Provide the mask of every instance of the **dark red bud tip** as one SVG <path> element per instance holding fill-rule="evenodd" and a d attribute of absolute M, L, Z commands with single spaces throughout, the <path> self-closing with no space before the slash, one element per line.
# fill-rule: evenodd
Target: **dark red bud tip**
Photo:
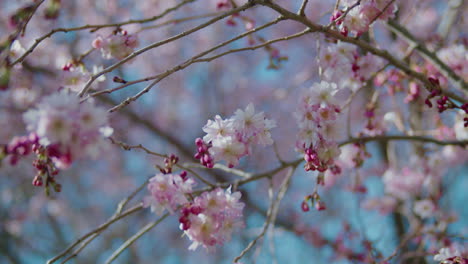
<path fill-rule="evenodd" d="M 182 171 L 180 174 L 181 177 L 184 181 L 187 180 L 187 172 L 186 171 Z"/>
<path fill-rule="evenodd" d="M 43 185 L 42 177 L 40 175 L 36 175 L 34 179 L 33 180 L 32 184 L 35 186 L 39 187 Z"/>
<path fill-rule="evenodd" d="M 321 201 L 317 201 L 315 204 L 315 207 L 317 211 L 327 210 L 326 209 L 325 203 Z"/>
<path fill-rule="evenodd" d="M 426 98 L 425 103 L 429 108 L 432 108 L 433 105 L 432 104 L 428 98 L 427 100 Z"/>
<path fill-rule="evenodd" d="M 301 204 L 301 208 L 303 212 L 308 212 L 310 210 L 309 206 L 306 201 L 303 201 Z"/>
<path fill-rule="evenodd" d="M 203 146 L 203 140 L 201 138 L 197 138 L 195 141 L 195 144 L 199 147 Z"/>

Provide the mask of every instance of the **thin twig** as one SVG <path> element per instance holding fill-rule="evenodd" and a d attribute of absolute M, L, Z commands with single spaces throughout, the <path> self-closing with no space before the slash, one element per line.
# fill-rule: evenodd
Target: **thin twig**
<path fill-rule="evenodd" d="M 461 89 L 468 90 L 468 84 L 457 74 L 448 66 L 444 62 L 440 60 L 434 52 L 429 51 L 425 45 L 421 42 L 416 39 L 407 29 L 400 25 L 395 21 L 388 21 L 387 25 L 389 29 L 401 37 L 416 49 L 421 56 L 433 64 L 442 74 L 451 79 Z"/>
<path fill-rule="evenodd" d="M 102 224 L 98 227 L 87 233 L 79 238 L 62 252 L 56 256 L 47 261 L 47 264 L 51 264 L 63 257 L 73 250 L 76 246 L 83 242 L 89 237 L 97 233 L 99 233 L 106 229 L 111 225 L 121 219 L 136 212 L 140 211 L 144 207 L 140 204 L 130 208 L 122 213 L 115 217 L 111 217 L 109 220 Z"/>
<path fill-rule="evenodd" d="M 224 12 L 211 12 L 213 13 L 208 13 L 200 15 L 191 16 L 187 17 L 174 19 L 168 20 L 159 24 L 150 26 L 143 27 L 137 32 L 140 32 L 146 30 L 155 29 L 168 25 L 172 25 L 190 21 L 217 16 L 222 14 Z"/>
<path fill-rule="evenodd" d="M 386 50 L 377 48 L 366 42 L 355 38 L 344 36 L 339 32 L 324 26 L 316 24 L 304 17 L 298 15 L 285 9 L 272 1 L 265 1 L 260 3 L 271 8 L 288 19 L 296 21 L 310 28 L 314 32 L 320 32 L 332 38 L 358 46 L 363 50 L 373 54 L 384 59 L 409 76 L 422 82 L 428 91 L 432 91 L 436 87 L 429 80 L 427 76 L 423 73 L 418 72 L 414 70 L 406 63 L 398 59 Z M 466 103 L 467 99 L 447 91 L 442 91 L 442 93 L 453 99 L 462 103 Z"/>
<path fill-rule="evenodd" d="M 20 57 L 12 63 L 12 66 L 23 61 L 29 54 L 33 52 L 38 45 L 43 41 L 56 33 L 60 32 L 69 33 L 67 32 L 79 31 L 88 29 L 92 29 L 93 32 L 103 28 L 112 27 L 120 27 L 124 25 L 151 22 L 159 19 L 171 12 L 177 10 L 184 5 L 192 2 L 195 0 L 184 0 L 175 6 L 171 8 L 169 8 L 164 11 L 159 15 L 144 19 L 134 19 L 122 22 L 107 24 L 86 25 L 77 27 L 67 28 L 57 28 L 52 30 L 43 36 L 36 39 L 31 47 L 27 49 L 25 53 Z M 45 1 L 42 0 L 41 3 Z"/>
<path fill-rule="evenodd" d="M 219 44 L 193 57 L 181 64 L 170 69 L 163 73 L 156 76 L 154 81 L 134 96 L 129 97 L 113 108 L 109 109 L 109 112 L 114 112 L 126 106 L 132 102 L 136 100 L 144 94 L 150 91 L 152 87 L 158 83 L 162 80 L 174 73 L 183 69 L 184 69 L 194 63 L 197 59 L 206 55 L 214 51 L 215 50 L 227 45 L 246 36 L 258 31 L 275 24 L 284 19 L 284 18 L 280 17 L 276 19 L 259 27 L 246 32 L 235 37 L 229 40 Z"/>
<path fill-rule="evenodd" d="M 299 15 L 302 16 L 306 16 L 305 11 L 306 7 L 308 3 L 308 0 L 303 0 L 301 4 L 301 6 L 298 12 Z"/>
<path fill-rule="evenodd" d="M 249 243 L 247 247 L 235 258 L 233 262 L 236 263 L 256 244 L 258 240 L 262 238 L 266 233 L 270 225 L 274 225 L 275 220 L 278 212 L 279 205 L 285 194 L 289 186 L 290 180 L 294 172 L 296 167 L 292 167 L 289 172 L 286 176 L 281 185 L 275 200 L 271 202 L 270 206 L 267 212 L 266 220 L 264 224 L 262 232 L 253 240 Z"/>
<path fill-rule="evenodd" d="M 277 42 L 284 41 L 296 38 L 312 32 L 308 29 L 302 31 L 289 36 L 279 38 L 264 42 L 264 43 L 254 46 L 247 47 L 243 48 L 233 49 L 214 56 L 210 57 L 203 58 L 195 60 L 194 62 L 208 62 L 224 56 L 228 54 L 244 51 L 253 50 L 255 50 L 259 48 L 265 47 Z"/>
<path fill-rule="evenodd" d="M 130 246 L 143 235 L 148 232 L 153 228 L 163 221 L 163 220 L 169 216 L 169 213 L 166 213 L 157 220 L 149 223 L 141 229 L 134 235 L 124 242 L 118 249 L 113 252 L 111 256 L 107 259 L 105 263 L 108 264 L 112 263 L 122 252 Z"/>
<path fill-rule="evenodd" d="M 422 136 L 397 135 L 396 135 L 383 135 L 379 136 L 374 136 L 354 138 L 349 139 L 339 144 L 339 146 L 343 146 L 348 144 L 357 143 L 365 143 L 373 141 L 419 141 L 423 142 L 432 143 L 443 146 L 448 145 L 453 145 L 457 146 L 464 147 L 468 145 L 468 141 L 466 140 L 459 141 L 455 140 L 443 141 L 428 137 Z"/>
<path fill-rule="evenodd" d="M 145 52 L 158 47 L 189 35 L 214 23 L 224 18 L 234 14 L 239 13 L 255 5 L 248 3 L 235 9 L 233 9 L 224 13 L 223 14 L 211 19 L 208 21 L 190 29 L 174 36 L 155 43 L 151 44 L 136 51 L 132 53 L 123 59 L 110 66 L 98 73 L 92 75 L 89 81 L 85 85 L 79 93 L 80 98 L 87 93 L 92 83 L 98 78 L 104 74 L 108 73 L 112 71 L 141 54 Z"/>
<path fill-rule="evenodd" d="M 199 54 L 193 57 L 190 60 L 180 64 L 172 69 L 164 73 L 138 80 L 130 81 L 120 86 L 113 88 L 96 92 L 88 95 L 84 100 L 88 98 L 104 94 L 108 94 L 127 87 L 137 83 L 149 81 L 157 78 L 159 82 L 160 81 L 165 78 L 174 73 L 185 68 L 194 63 L 204 62 L 208 62 L 219 58 L 229 54 L 239 52 L 251 50 L 255 50 L 260 48 L 265 47 L 277 42 L 284 41 L 296 38 L 306 34 L 310 32 L 309 30 L 305 30 L 289 36 L 288 36 L 271 40 L 255 46 L 245 47 L 246 48 L 233 49 L 219 54 L 211 57 L 207 57 L 198 59 L 193 59 L 201 56 Z M 223 47 L 233 41 L 229 41 L 229 43 L 223 43 Z M 110 111 L 116 111 L 113 107 Z M 255 31 L 259 31 L 259 28 L 256 28 Z"/>
<path fill-rule="evenodd" d="M 114 145 L 115 144 L 119 146 L 123 149 L 125 150 L 140 149 L 147 153 L 148 154 L 164 158 L 169 158 L 169 156 L 152 151 L 145 147 L 141 144 L 135 145 L 134 146 L 123 143 L 125 142 L 118 141 L 112 138 L 110 138 L 110 139 Z M 198 179 L 204 183 L 209 186 L 214 187 L 214 184 L 205 179 L 197 173 L 189 168 L 183 165 L 177 164 L 174 165 L 179 168 L 187 171 L 191 173 Z"/>

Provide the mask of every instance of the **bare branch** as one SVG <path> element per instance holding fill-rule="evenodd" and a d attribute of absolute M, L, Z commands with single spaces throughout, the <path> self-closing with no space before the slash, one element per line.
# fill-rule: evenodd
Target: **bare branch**
<path fill-rule="evenodd" d="M 224 42 L 217 45 L 212 48 L 200 53 L 181 64 L 168 70 L 165 72 L 156 76 L 154 76 L 155 80 L 149 85 L 135 95 L 126 99 L 118 105 L 110 109 L 109 112 L 114 112 L 126 106 L 132 102 L 136 100 L 144 94 L 151 90 L 151 88 L 165 78 L 178 71 L 184 69 L 194 63 L 197 59 L 210 53 L 213 51 L 229 44 L 246 36 L 263 29 L 275 24 L 284 19 L 282 16 L 276 19 L 259 27 L 246 32 L 236 37 Z"/>
<path fill-rule="evenodd" d="M 66 255 L 78 245 L 85 241 L 88 237 L 92 236 L 92 235 L 100 233 L 106 229 L 111 225 L 116 222 L 125 217 L 139 211 L 144 207 L 140 204 L 128 209 L 122 213 L 115 217 L 112 217 L 107 221 L 95 229 L 89 232 L 82 236 L 73 243 L 62 252 L 56 256 L 47 261 L 47 264 L 51 264 L 55 262 Z"/>
<path fill-rule="evenodd" d="M 464 147 L 468 145 L 468 141 L 458 141 L 454 140 L 448 141 L 441 141 L 433 138 L 421 136 L 396 135 L 382 135 L 380 136 L 364 137 L 356 138 L 352 138 L 343 142 L 338 145 L 341 146 L 354 143 L 365 143 L 373 141 L 419 141 L 423 142 L 432 143 L 443 146 L 448 145 L 453 145 L 457 146 Z"/>
<path fill-rule="evenodd" d="M 129 20 L 124 22 L 112 23 L 108 24 L 86 25 L 78 27 L 66 28 L 57 28 L 52 30 L 46 34 L 41 37 L 37 38 L 32 46 L 20 57 L 12 63 L 12 66 L 23 61 L 28 55 L 34 51 L 41 42 L 55 34 L 55 33 L 62 32 L 66 33 L 75 31 L 79 31 L 83 30 L 90 29 L 94 32 L 100 29 L 110 27 L 120 27 L 124 25 L 142 23 L 146 23 L 154 21 L 164 17 L 164 16 L 173 11 L 175 11 L 186 4 L 193 2 L 195 0 L 184 0 L 175 6 L 171 8 L 169 8 L 164 11 L 159 15 L 151 17 L 152 18 Z M 42 0 L 40 3 L 44 2 L 46 0 Z"/>
<path fill-rule="evenodd" d="M 266 233 L 268 229 L 271 224 L 274 226 L 275 219 L 278 212 L 279 205 L 285 194 L 289 186 L 290 180 L 295 170 L 296 166 L 289 169 L 290 170 L 284 179 L 282 183 L 278 192 L 275 200 L 271 202 L 270 206 L 267 212 L 266 220 L 264 224 L 262 232 L 252 241 L 248 245 L 240 254 L 239 256 L 235 258 L 233 262 L 236 263 L 256 244 L 258 240 L 262 238 Z"/>
<path fill-rule="evenodd" d="M 112 263 L 122 252 L 130 246 L 137 240 L 146 233 L 148 232 L 160 223 L 166 218 L 169 216 L 169 213 L 166 213 L 157 220 L 149 223 L 141 229 L 134 235 L 127 240 L 115 251 L 112 254 L 106 261 L 105 263 L 108 264 Z"/>
<path fill-rule="evenodd" d="M 108 67 L 102 71 L 98 73 L 93 75 L 91 78 L 85 85 L 79 93 L 80 98 L 87 93 L 92 83 L 98 78 L 104 74 L 110 72 L 119 67 L 130 60 L 147 51 L 158 47 L 171 42 L 189 35 L 214 23 L 224 18 L 229 16 L 246 10 L 253 6 L 253 4 L 248 3 L 235 9 L 233 9 L 224 13 L 223 14 L 212 19 L 191 29 L 166 39 L 149 45 L 134 52 L 118 62 Z"/>
<path fill-rule="evenodd" d="M 328 36 L 344 42 L 350 43 L 359 47 L 363 50 L 373 54 L 386 60 L 394 66 L 402 71 L 409 76 L 422 82 L 427 90 L 431 91 L 435 88 L 426 75 L 411 69 L 411 67 L 404 62 L 395 57 L 386 50 L 379 49 L 364 41 L 355 38 L 344 36 L 339 32 L 328 28 L 328 27 L 316 24 L 312 22 L 305 17 L 300 16 L 285 9 L 275 3 L 268 1 L 260 3 L 271 8 L 287 18 L 298 22 L 310 28 L 314 32 L 320 32 Z M 441 91 L 447 96 L 462 103 L 467 103 L 466 99 L 450 92 L 446 91 Z"/>
<path fill-rule="evenodd" d="M 434 52 L 429 51 L 425 45 L 421 42 L 416 39 L 407 29 L 400 25 L 395 21 L 388 21 L 387 25 L 389 29 L 401 37 L 416 49 L 420 55 L 430 62 L 444 75 L 449 78 L 453 80 L 453 81 L 460 89 L 468 90 L 468 84 L 459 76 L 448 66 L 444 62 L 440 60 Z"/>
<path fill-rule="evenodd" d="M 305 10 L 308 3 L 308 0 L 303 0 L 301 4 L 301 6 L 298 12 L 298 15 L 302 16 L 306 16 L 305 14 Z"/>
<path fill-rule="evenodd" d="M 239 52 L 243 51 L 254 50 L 271 45 L 272 44 L 277 42 L 284 41 L 296 38 L 304 35 L 311 32 L 309 29 L 307 29 L 292 35 L 267 41 L 261 44 L 254 46 L 242 48 L 234 49 L 224 52 L 215 56 L 198 59 L 193 62 L 208 62 L 224 56 L 228 54 Z"/>

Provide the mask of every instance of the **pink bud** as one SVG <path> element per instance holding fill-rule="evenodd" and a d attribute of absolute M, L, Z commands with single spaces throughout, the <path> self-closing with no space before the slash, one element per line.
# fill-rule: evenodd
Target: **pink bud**
<path fill-rule="evenodd" d="M 102 48 L 103 44 L 103 39 L 100 37 L 96 38 L 94 41 L 93 39 L 92 46 L 92 47 L 98 49 Z"/>

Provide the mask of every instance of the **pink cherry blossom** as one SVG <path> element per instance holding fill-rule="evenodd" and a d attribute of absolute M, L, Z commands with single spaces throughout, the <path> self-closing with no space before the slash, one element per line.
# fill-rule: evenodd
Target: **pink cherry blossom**
<path fill-rule="evenodd" d="M 165 210 L 167 210 L 173 214 L 178 207 L 189 202 L 186 195 L 192 192 L 192 187 L 196 184 L 192 178 L 183 178 L 177 174 L 158 174 L 150 179 L 148 185 L 148 190 L 150 194 L 146 196 L 143 203 L 145 207 L 150 207 L 152 212 L 154 212 L 158 215 L 162 215 Z"/>
<path fill-rule="evenodd" d="M 188 217 L 190 223 L 189 227 L 183 231 L 193 242 L 189 248 L 190 250 L 194 250 L 200 245 L 209 250 L 217 245 L 221 245 L 230 240 L 232 233 L 235 229 L 243 226 L 242 219 L 244 204 L 239 201 L 241 196 L 240 192 L 231 193 L 231 189 L 223 190 L 218 188 L 210 192 L 206 192 L 195 198 L 192 208 L 198 208 L 194 214 L 192 209 Z"/>

